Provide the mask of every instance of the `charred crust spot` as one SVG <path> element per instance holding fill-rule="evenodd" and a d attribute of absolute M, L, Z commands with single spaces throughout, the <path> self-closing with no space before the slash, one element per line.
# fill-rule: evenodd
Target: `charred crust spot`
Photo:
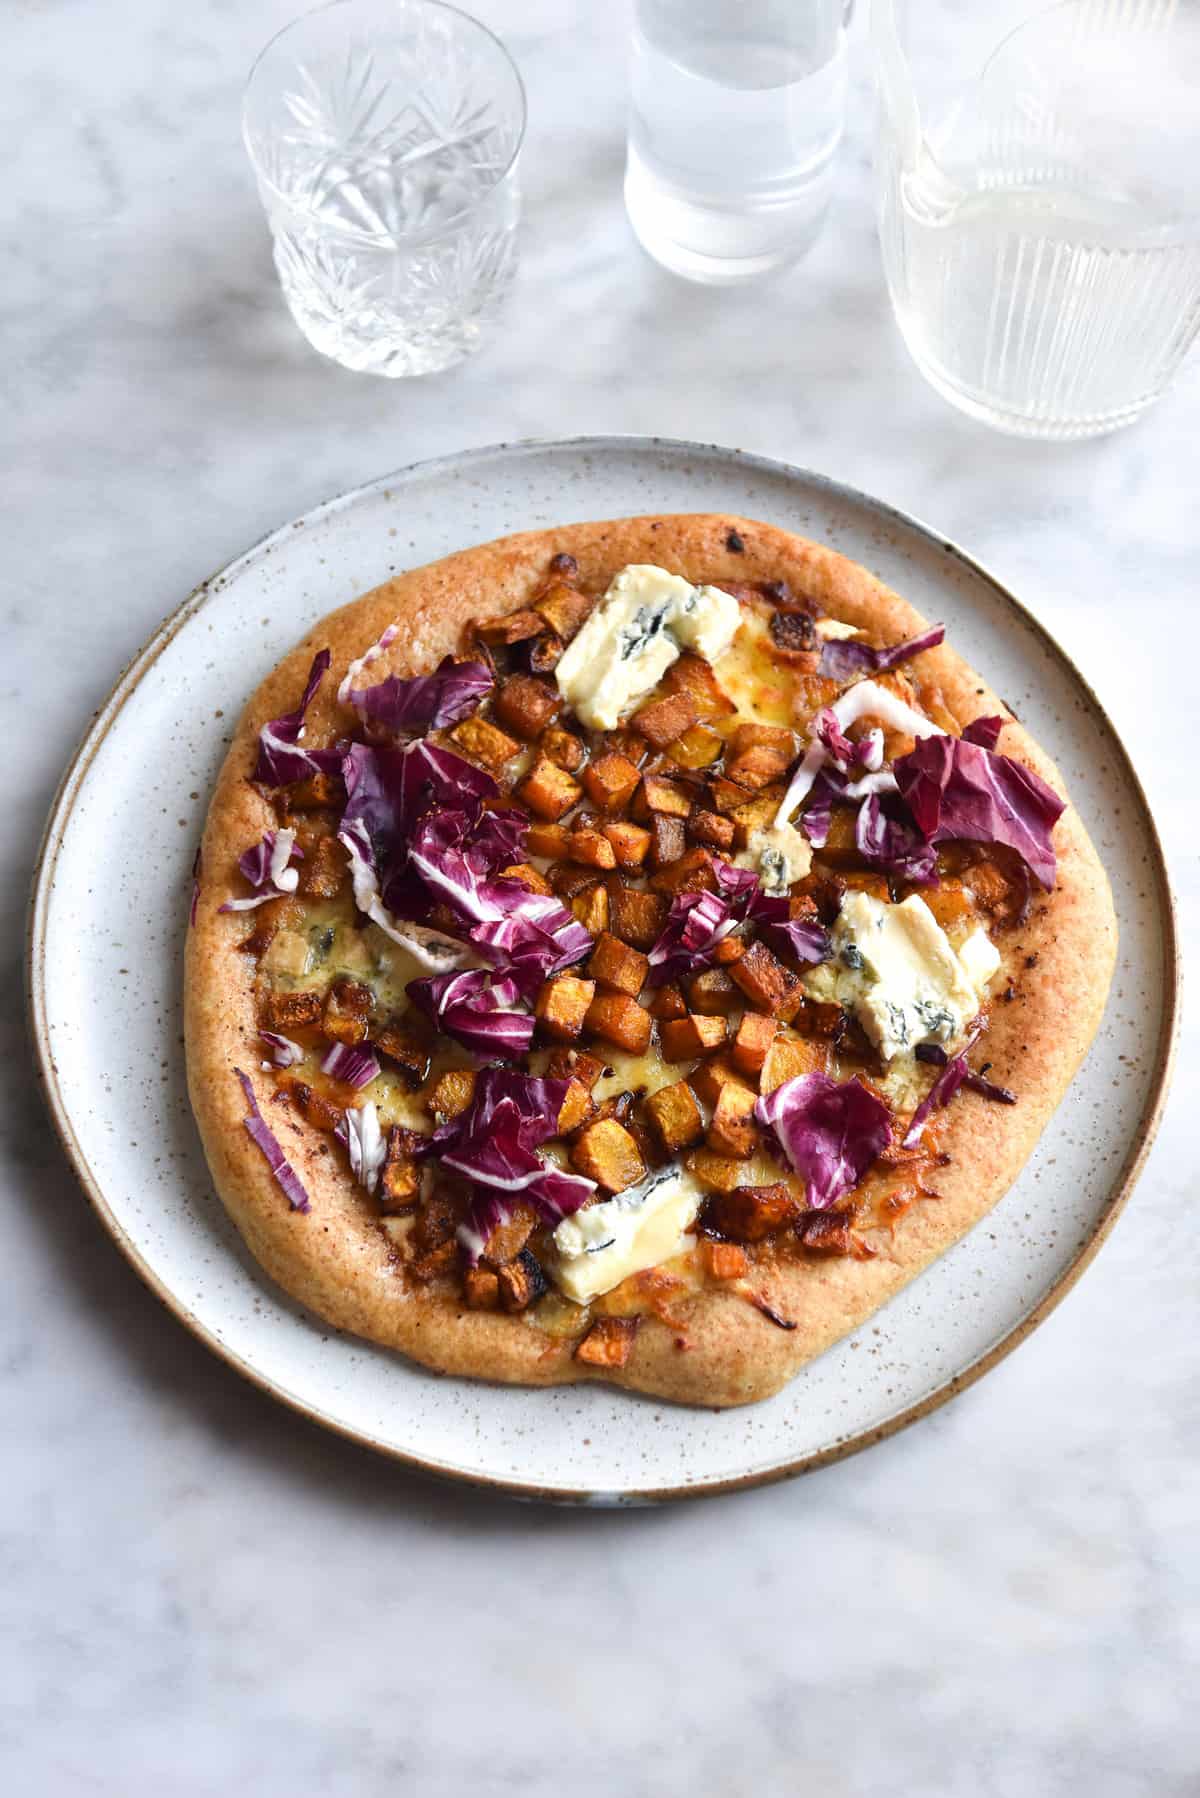
<path fill-rule="evenodd" d="M 734 529 L 730 529 L 726 537 L 725 544 L 727 550 L 734 554 L 743 554 L 745 550 L 744 538 Z"/>

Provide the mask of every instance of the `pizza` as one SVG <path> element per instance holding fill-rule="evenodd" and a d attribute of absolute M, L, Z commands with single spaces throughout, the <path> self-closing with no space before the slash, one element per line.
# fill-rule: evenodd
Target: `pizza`
<path fill-rule="evenodd" d="M 1013 1181 L 1068 1087 L 1100 1022 L 1116 956 L 1116 923 L 1105 873 L 1052 763 L 985 683 L 905 600 L 834 550 L 752 519 L 687 514 L 591 523 L 511 536 L 402 575 L 323 620 L 254 693 L 219 776 L 198 859 L 186 961 L 186 1032 L 190 1095 L 218 1193 L 265 1273 L 327 1322 L 449 1374 L 531 1385 L 597 1380 L 685 1403 L 730 1406 L 768 1397 L 980 1222 Z"/>

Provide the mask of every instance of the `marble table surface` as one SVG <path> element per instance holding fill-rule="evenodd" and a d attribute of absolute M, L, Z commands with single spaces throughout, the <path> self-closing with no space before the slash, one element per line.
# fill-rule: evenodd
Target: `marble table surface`
<path fill-rule="evenodd" d="M 1189 724 L 1195 719 L 1198 379 L 1195 368 L 1136 430 L 1078 447 L 1034 446 L 991 435 L 946 409 L 911 369 L 888 315 L 871 216 L 863 46 L 834 222 L 806 264 L 773 288 L 721 295 L 673 282 L 633 245 L 621 203 L 625 9 L 583 0 L 474 0 L 509 39 L 531 91 L 524 274 L 509 327 L 470 367 L 420 384 L 345 374 L 306 349 L 283 312 L 236 127 L 241 75 L 297 1 L 15 0 L 8 10 L 4 327 L 4 691 L 11 706 L 2 898 L 11 995 L 2 1017 L 0 1412 L 0 1788 L 21 1798 L 84 1794 L 525 1794 L 953 1794 L 955 1798 L 1179 1798 L 1198 1789 L 1196 1146 L 1200 1053 L 1195 1014 L 1183 1032 L 1173 1103 L 1135 1199 L 1091 1271 L 1029 1342 L 956 1403 L 867 1454 L 787 1486 L 670 1509 L 602 1515 L 524 1507 L 419 1479 L 328 1436 L 241 1383 L 160 1309 L 97 1226 L 58 1151 L 30 1074 L 19 996 L 23 904 L 41 822 L 72 743 L 129 656 L 195 583 L 274 525 L 336 491 L 420 457 L 521 435 L 635 431 L 721 441 L 824 469 L 936 523 L 1007 579 L 1068 646 L 1128 738 L 1172 854 L 1184 935 L 1195 939 L 1200 892 Z"/>

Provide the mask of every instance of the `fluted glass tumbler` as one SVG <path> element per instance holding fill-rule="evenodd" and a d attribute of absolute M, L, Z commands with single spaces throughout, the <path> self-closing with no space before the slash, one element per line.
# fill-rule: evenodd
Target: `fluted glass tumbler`
<path fill-rule="evenodd" d="M 438 0 L 336 0 L 289 25 L 266 46 L 250 74 L 243 106 L 243 134 L 272 234 L 276 267 L 291 314 L 311 345 L 347 368 L 394 377 L 431 373 L 457 364 L 479 347 L 515 279 L 520 205 L 517 165 L 525 124 L 525 96 L 518 72 L 501 43 L 481 24 Z"/>

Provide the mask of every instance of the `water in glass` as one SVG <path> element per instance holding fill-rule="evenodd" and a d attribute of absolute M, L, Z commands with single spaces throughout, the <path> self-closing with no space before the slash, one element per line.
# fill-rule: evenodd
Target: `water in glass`
<path fill-rule="evenodd" d="M 519 202 L 515 163 L 524 121 L 523 93 L 515 70 L 497 40 L 467 16 L 430 0 L 340 0 L 290 27 L 268 46 L 252 74 L 245 106 L 245 134 L 272 232 L 276 267 L 293 317 L 314 347 L 349 368 L 391 376 L 424 374 L 449 367 L 476 349 L 507 294 L 516 272 Z"/>
<path fill-rule="evenodd" d="M 632 45 L 631 98 L 625 197 L 633 229 L 651 255 L 678 274 L 716 285 L 754 279 L 793 263 L 808 251 L 821 229 L 829 204 L 835 155 L 844 120 L 846 79 L 842 0 L 638 0 Z"/>

